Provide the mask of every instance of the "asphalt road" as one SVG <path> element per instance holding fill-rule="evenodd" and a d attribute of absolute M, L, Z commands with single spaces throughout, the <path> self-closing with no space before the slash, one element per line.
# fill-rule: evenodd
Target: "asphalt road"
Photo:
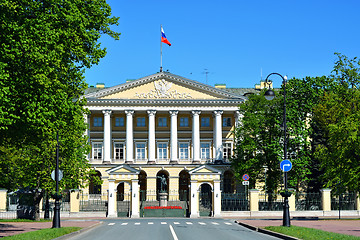
<path fill-rule="evenodd" d="M 168 218 L 164 219 L 158 218 L 154 219 L 144 218 L 139 219 L 109 219 L 103 220 L 103 224 L 95 228 L 68 239 L 71 240 L 103 240 L 118 239 L 131 240 L 133 239 L 140 240 L 144 239 L 149 240 L 189 240 L 193 239 L 200 240 L 213 240 L 237 239 L 264 240 L 279 239 L 264 234 L 252 231 L 237 224 L 232 220 L 220 219 L 208 219 Z"/>

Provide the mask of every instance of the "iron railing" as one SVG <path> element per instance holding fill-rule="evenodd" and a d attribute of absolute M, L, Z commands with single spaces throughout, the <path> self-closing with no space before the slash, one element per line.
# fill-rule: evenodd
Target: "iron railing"
<path fill-rule="evenodd" d="M 310 193 L 312 192 L 307 193 L 299 192 L 295 194 L 295 207 L 296 211 L 311 211 L 322 210 L 322 196 L 321 192 L 316 192 Z"/>

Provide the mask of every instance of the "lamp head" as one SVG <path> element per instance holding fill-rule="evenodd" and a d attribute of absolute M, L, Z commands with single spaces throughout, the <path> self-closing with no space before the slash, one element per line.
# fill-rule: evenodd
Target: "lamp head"
<path fill-rule="evenodd" d="M 266 91 L 264 95 L 264 96 L 267 100 L 271 100 L 275 98 L 275 94 L 273 90 L 270 89 Z"/>

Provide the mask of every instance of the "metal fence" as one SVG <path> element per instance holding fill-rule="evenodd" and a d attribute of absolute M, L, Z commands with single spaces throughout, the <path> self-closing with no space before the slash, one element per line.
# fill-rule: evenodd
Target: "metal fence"
<path fill-rule="evenodd" d="M 322 196 L 321 192 L 305 193 L 300 193 L 300 192 L 295 194 L 295 205 L 296 211 L 311 211 L 322 210 Z"/>
<path fill-rule="evenodd" d="M 86 194 L 81 192 L 79 196 L 80 196 L 80 211 L 95 211 L 93 212 L 100 211 L 107 211 L 108 199 L 108 195 L 107 193 L 97 194 Z"/>
<path fill-rule="evenodd" d="M 224 211 L 249 211 L 249 202 L 248 197 L 246 193 L 222 193 L 221 202 L 221 210 Z"/>
<path fill-rule="evenodd" d="M 259 211 L 279 211 L 283 210 L 283 204 L 284 200 L 280 194 L 276 194 L 271 196 L 268 194 L 261 193 L 260 195 L 259 193 Z"/>
<path fill-rule="evenodd" d="M 356 210 L 356 202 L 357 194 L 353 192 L 348 192 L 339 194 L 339 193 L 334 192 L 334 194 L 332 191 L 331 198 L 331 210 L 340 210 L 338 209 L 345 210 Z"/>

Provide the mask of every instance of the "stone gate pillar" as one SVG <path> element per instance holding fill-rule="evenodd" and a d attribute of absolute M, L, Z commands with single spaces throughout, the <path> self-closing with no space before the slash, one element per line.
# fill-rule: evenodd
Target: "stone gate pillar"
<path fill-rule="evenodd" d="M 131 218 L 138 218 L 140 217 L 139 208 L 140 195 L 139 190 L 139 184 L 138 179 L 132 179 L 131 182 L 131 189 L 132 187 L 131 195 L 132 193 L 131 200 L 131 209 L 132 213 L 131 214 Z"/>
<path fill-rule="evenodd" d="M 191 182 L 190 187 L 191 185 L 190 190 L 190 209 L 191 215 L 190 213 L 190 218 L 198 218 L 199 216 L 199 198 L 197 188 L 197 182 L 196 180 L 192 180 L 191 179 L 190 184 Z"/>

